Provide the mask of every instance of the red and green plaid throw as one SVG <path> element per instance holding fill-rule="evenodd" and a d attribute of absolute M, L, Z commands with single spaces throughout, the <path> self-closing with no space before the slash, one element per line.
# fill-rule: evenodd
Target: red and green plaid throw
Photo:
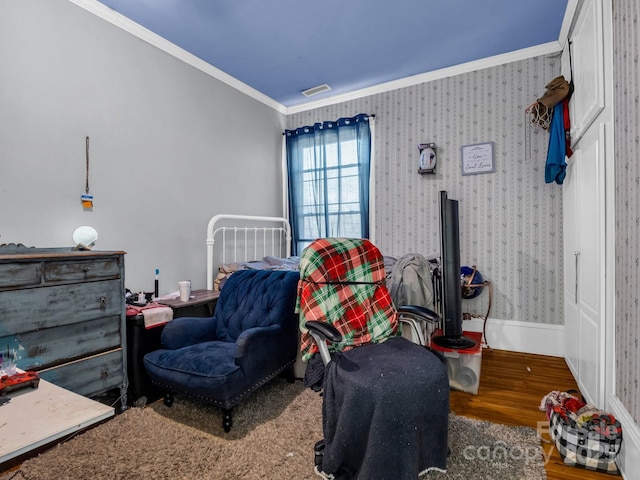
<path fill-rule="evenodd" d="M 385 283 L 384 261 L 380 251 L 367 239 L 324 238 L 312 242 L 302 253 L 300 261 L 300 280 L 298 286 L 297 310 L 300 314 L 301 350 L 303 360 L 309 360 L 318 350 L 311 336 L 305 326 L 305 321 L 316 320 L 334 325 L 343 336 L 343 341 L 329 346 L 330 351 L 343 350 L 370 343 L 380 343 L 389 338 L 395 336 L 398 330 L 397 315 Z"/>

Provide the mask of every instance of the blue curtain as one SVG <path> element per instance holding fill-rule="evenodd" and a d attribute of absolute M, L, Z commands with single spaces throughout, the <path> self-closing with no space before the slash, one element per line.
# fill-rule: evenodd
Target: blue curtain
<path fill-rule="evenodd" d="M 371 147 L 371 134 L 368 115 L 360 114 L 351 118 L 344 118 L 285 131 L 289 198 L 289 218 L 292 228 L 292 253 L 297 256 L 307 244 L 317 238 L 332 237 L 369 238 L 369 190 Z"/>

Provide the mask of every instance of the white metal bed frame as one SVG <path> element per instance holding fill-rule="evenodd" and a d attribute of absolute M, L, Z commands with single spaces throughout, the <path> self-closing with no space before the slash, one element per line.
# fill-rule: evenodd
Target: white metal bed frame
<path fill-rule="evenodd" d="M 212 290 L 218 266 L 224 264 L 259 260 L 266 256 L 289 258 L 291 254 L 291 228 L 287 219 L 283 217 L 254 216 L 227 214 L 217 214 L 210 219 L 207 229 L 207 289 Z M 222 243 L 221 247 L 214 251 L 215 242 Z"/>

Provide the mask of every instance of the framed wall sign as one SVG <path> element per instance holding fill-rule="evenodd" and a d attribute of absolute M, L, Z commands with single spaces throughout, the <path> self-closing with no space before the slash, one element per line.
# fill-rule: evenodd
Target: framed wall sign
<path fill-rule="evenodd" d="M 462 175 L 469 175 L 485 173 L 490 173 L 495 171 L 493 147 L 495 143 L 491 142 L 462 146 L 461 149 L 461 161 Z"/>

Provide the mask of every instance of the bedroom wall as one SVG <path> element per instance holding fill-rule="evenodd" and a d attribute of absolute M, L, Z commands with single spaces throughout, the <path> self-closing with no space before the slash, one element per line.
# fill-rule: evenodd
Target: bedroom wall
<path fill-rule="evenodd" d="M 640 170 L 638 163 L 640 152 L 638 133 L 640 129 L 640 111 L 637 106 L 640 93 L 640 67 L 637 60 L 640 53 L 640 32 L 637 27 L 640 14 L 640 4 L 631 0 L 613 2 L 613 17 L 615 100 L 615 148 L 616 168 L 615 174 L 616 200 L 616 278 L 615 347 L 616 395 L 637 426 L 640 422 L 640 385 L 637 379 L 640 366 L 640 327 L 638 321 L 640 314 L 640 296 L 638 286 L 640 279 L 638 268 L 640 260 Z M 640 446 L 640 429 L 636 428 L 635 442 Z M 640 465 L 640 459 L 636 458 L 636 465 Z"/>
<path fill-rule="evenodd" d="M 439 253 L 439 190 L 447 190 L 450 197 L 460 200 L 461 258 L 463 265 L 475 265 L 493 285 L 493 300 L 487 332 L 489 338 L 499 342 L 499 348 L 562 355 L 563 300 L 562 295 L 562 186 L 545 183 L 544 178 L 548 133 L 530 126 L 523 111 L 544 92 L 546 83 L 557 75 L 560 69 L 559 58 L 537 57 L 455 76 L 290 115 L 286 119 L 287 129 L 361 113 L 376 114 L 375 241 L 385 255 L 399 256 L 411 252 L 429 255 Z M 464 145 L 494 141 L 496 173 L 461 176 L 460 148 Z M 418 143 L 436 142 L 439 157 L 437 175 L 418 175 Z M 488 299 L 486 292 L 476 299 L 463 301 L 463 310 L 485 316 Z"/>
<path fill-rule="evenodd" d="M 160 269 L 160 293 L 177 290 L 177 280 L 192 279 L 194 288 L 205 288 L 206 225 L 210 217 L 218 213 L 282 215 L 281 145 L 284 115 L 122 30 L 66 0 L 0 1 L 0 126 L 0 242 L 42 247 L 72 246 L 72 231 L 83 224 L 93 225 L 99 233 L 98 250 L 126 250 L 126 285 L 133 290 L 152 291 L 155 267 Z M 96 196 L 93 211 L 83 211 L 79 198 L 85 189 L 85 137 L 90 136 L 90 191 Z"/>

